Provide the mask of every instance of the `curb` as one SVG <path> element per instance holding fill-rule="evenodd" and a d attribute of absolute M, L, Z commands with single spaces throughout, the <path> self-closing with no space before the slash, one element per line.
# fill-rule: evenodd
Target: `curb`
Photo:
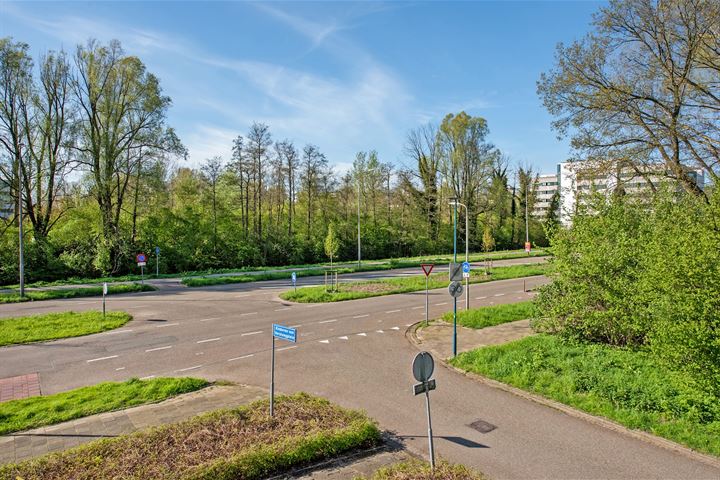
<path fill-rule="evenodd" d="M 438 358 L 443 366 L 449 370 L 488 386 L 554 409 L 573 417 L 578 418 L 593 424 L 650 444 L 682 455 L 720 469 L 720 459 L 711 455 L 700 452 L 670 440 L 639 430 L 634 430 L 609 419 L 593 415 L 537 394 L 532 393 L 478 374 L 460 369 L 451 365 L 437 352 L 430 348 L 429 352 Z M 416 334 L 418 328 L 422 322 L 418 322 L 407 328 L 405 336 L 417 348 L 421 347 Z"/>

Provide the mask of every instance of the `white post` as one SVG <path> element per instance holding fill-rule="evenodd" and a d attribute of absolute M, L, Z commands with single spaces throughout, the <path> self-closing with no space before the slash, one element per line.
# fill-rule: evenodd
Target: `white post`
<path fill-rule="evenodd" d="M 25 292 L 24 258 L 24 245 L 23 222 L 23 216 L 22 193 L 23 189 L 22 182 L 22 144 L 18 144 L 18 211 L 19 217 L 18 221 L 19 233 L 19 282 L 20 296 L 24 298 Z"/>
<path fill-rule="evenodd" d="M 275 359 L 275 337 L 273 334 L 272 338 L 272 342 L 271 365 L 271 372 L 270 395 L 270 417 L 272 418 L 274 414 L 274 381 Z"/>
<path fill-rule="evenodd" d="M 427 388 L 425 392 L 426 398 L 426 405 L 428 424 L 429 453 L 430 454 L 431 470 L 435 468 L 434 448 L 433 443 L 433 438 L 431 422 L 430 404 L 429 397 L 429 391 Z"/>

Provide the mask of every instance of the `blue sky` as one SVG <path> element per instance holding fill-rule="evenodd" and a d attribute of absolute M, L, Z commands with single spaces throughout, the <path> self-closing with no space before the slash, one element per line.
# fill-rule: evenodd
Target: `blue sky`
<path fill-rule="evenodd" d="M 62 48 L 71 52 L 90 37 L 104 41 L 119 38 L 127 53 L 139 56 L 151 71 L 160 77 L 163 90 L 174 100 L 168 119 L 190 151 L 189 163 L 194 166 L 213 155 L 229 158 L 232 138 L 247 131 L 253 120 L 269 124 L 274 138 L 318 145 L 338 171 L 347 170 L 358 150 L 377 150 L 381 159 L 402 166 L 409 163 L 402 149 L 408 130 L 429 122 L 439 122 L 446 113 L 463 111 L 486 118 L 490 129 L 489 139 L 514 160 L 550 172 L 570 154 L 567 140 L 558 141 L 550 126 L 551 119 L 536 95 L 536 82 L 541 72 L 552 68 L 556 43 L 573 41 L 585 34 L 600 2 L 311 2 L 42 2 L 0 2 L 0 35 L 29 43 L 34 56 Z"/>

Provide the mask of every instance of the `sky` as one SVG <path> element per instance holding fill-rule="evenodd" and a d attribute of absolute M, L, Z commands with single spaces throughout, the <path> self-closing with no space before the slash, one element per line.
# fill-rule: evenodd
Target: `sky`
<path fill-rule="evenodd" d="M 103 42 L 118 38 L 127 54 L 137 55 L 160 80 L 164 93 L 173 100 L 167 119 L 190 152 L 186 165 L 195 167 L 216 154 L 228 161 L 234 137 L 245 134 L 254 121 L 268 124 L 274 140 L 292 139 L 299 148 L 308 143 L 317 145 L 339 173 L 349 169 L 357 151 L 377 150 L 380 159 L 402 168 L 413 164 L 402 151 L 408 131 L 428 123 L 439 124 L 446 114 L 462 112 L 486 118 L 490 132 L 488 138 L 516 164 L 528 165 L 541 172 L 554 173 L 556 164 L 570 155 L 568 139 L 559 140 L 551 128 L 551 119 L 535 91 L 540 73 L 552 69 L 556 44 L 579 39 L 589 31 L 593 13 L 603 4 L 596 2 L 479 2 L 187 2 L 158 1 L 138 2 L 0 2 L 0 36 L 28 43 L 35 59 L 49 50 L 73 50 L 91 37 Z"/>

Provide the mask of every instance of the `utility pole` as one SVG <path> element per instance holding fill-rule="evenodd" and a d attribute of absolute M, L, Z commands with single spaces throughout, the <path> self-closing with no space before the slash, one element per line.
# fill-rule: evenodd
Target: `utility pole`
<path fill-rule="evenodd" d="M 457 356 L 457 298 L 453 296 L 453 340 L 452 344 L 453 350 L 453 357 Z M 453 263 L 457 263 L 457 210 L 458 202 L 457 197 L 454 202 L 454 207 L 453 236 L 454 244 Z"/>
<path fill-rule="evenodd" d="M 362 267 L 361 266 L 361 248 L 360 211 L 360 180 L 358 175 L 356 179 L 357 185 L 357 256 L 358 268 Z"/>
<path fill-rule="evenodd" d="M 19 233 L 19 280 L 20 296 L 24 298 L 25 292 L 24 260 L 24 246 L 23 223 L 23 216 L 22 193 L 23 189 L 22 184 L 22 147 L 24 146 L 21 142 L 18 146 L 18 213 L 19 217 L 18 221 Z"/>
<path fill-rule="evenodd" d="M 525 216 L 526 238 L 526 244 L 529 243 L 529 219 L 528 215 L 529 191 L 528 187 L 529 183 L 529 179 L 527 179 L 526 182 L 526 188 L 525 209 Z M 530 253 L 528 251 L 528 257 Z"/>

